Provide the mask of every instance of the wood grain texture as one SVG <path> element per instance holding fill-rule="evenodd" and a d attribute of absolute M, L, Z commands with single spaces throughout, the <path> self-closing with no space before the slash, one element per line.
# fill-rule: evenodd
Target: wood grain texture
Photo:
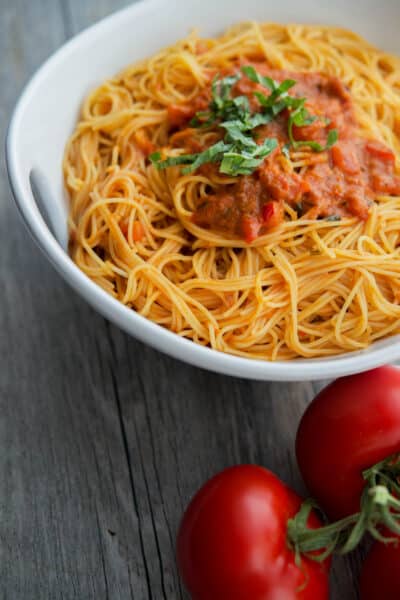
<path fill-rule="evenodd" d="M 204 480 L 223 467 L 242 462 L 255 462 L 271 468 L 299 491 L 304 491 L 294 462 L 293 443 L 298 419 L 318 387 L 308 383 L 283 385 L 251 382 L 212 374 L 175 361 L 130 338 L 97 315 L 67 287 L 33 245 L 18 219 L 10 195 L 3 160 L 0 167 L 0 332 L 0 478 L 0 598 L 7 600 L 171 600 L 187 598 L 180 586 L 174 562 L 174 541 L 179 519 L 187 501 Z M 15 0 L 0 0 L 0 131 L 2 139 L 13 104 L 25 81 L 47 56 L 76 32 L 128 2 L 119 0 Z M 333 600 L 357 600 L 355 580 L 360 558 L 358 553 L 351 559 L 337 562 L 333 571 Z"/>

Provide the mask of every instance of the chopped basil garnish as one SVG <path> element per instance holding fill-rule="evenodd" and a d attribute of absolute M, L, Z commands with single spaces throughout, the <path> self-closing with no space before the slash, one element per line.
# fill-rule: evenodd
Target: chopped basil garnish
<path fill-rule="evenodd" d="M 193 171 L 203 164 L 211 162 L 217 162 L 222 159 L 224 152 L 230 149 L 231 146 L 226 144 L 221 140 L 201 153 L 195 154 L 186 154 L 173 157 L 169 157 L 165 160 L 161 160 L 161 154 L 158 152 L 154 153 L 149 156 L 151 162 L 155 165 L 157 169 L 163 169 L 171 166 L 182 165 L 190 165 L 183 169 L 183 173 L 187 174 Z"/>
<path fill-rule="evenodd" d="M 191 162 L 190 166 L 188 166 L 183 169 L 183 173 L 187 174 L 192 172 L 202 165 L 206 163 L 213 162 L 219 162 L 227 151 L 231 148 L 221 140 L 201 153 L 194 155 L 195 160 Z M 189 156 L 194 156 L 192 155 L 186 155 Z"/>
<path fill-rule="evenodd" d="M 234 98 L 231 97 L 231 91 L 236 82 L 241 79 L 241 72 L 233 76 L 229 76 L 219 80 L 216 75 L 211 86 L 211 100 L 208 111 L 202 111 L 197 113 L 190 123 L 191 126 L 198 127 L 208 127 L 217 121 L 221 122 L 236 119 L 243 120 L 250 114 L 250 105 L 247 96 L 238 96 Z"/>
<path fill-rule="evenodd" d="M 182 172 L 186 174 L 192 172 L 205 163 L 220 163 L 219 172 L 234 176 L 251 174 L 278 146 L 278 141 L 274 138 L 266 138 L 260 145 L 255 141 L 254 130 L 261 125 L 269 124 L 285 109 L 289 110 L 288 127 L 289 143 L 282 147 L 282 153 L 289 158 L 290 147 L 309 146 L 314 152 L 321 152 L 328 149 L 338 141 L 338 133 L 336 129 L 330 130 L 325 146 L 311 140 L 295 140 L 293 134 L 293 126 L 302 127 L 312 124 L 318 117 L 312 116 L 305 107 L 306 99 L 289 96 L 288 91 L 296 84 L 295 80 L 287 79 L 280 83 L 269 77 L 259 74 L 251 65 L 242 67 L 241 72 L 221 79 L 215 77 L 211 86 L 211 99 L 208 111 L 199 111 L 189 124 L 194 127 L 208 127 L 215 124 L 225 130 L 224 139 L 211 146 L 203 152 L 170 157 L 163 160 L 159 151 L 150 155 L 150 159 L 157 169 L 163 169 L 171 166 L 186 165 Z M 241 78 L 243 74 L 254 83 L 259 84 L 268 90 L 269 94 L 258 91 L 253 92 L 261 107 L 261 111 L 252 113 L 248 97 L 244 95 L 232 97 L 232 88 Z"/>
<path fill-rule="evenodd" d="M 260 145 L 254 144 L 254 147 L 241 148 L 239 152 L 233 143 L 231 150 L 225 152 L 220 167 L 220 172 L 231 175 L 248 175 L 252 173 L 254 169 L 258 167 L 263 161 L 277 146 L 277 141 L 274 139 L 268 138 Z"/>
<path fill-rule="evenodd" d="M 211 146 L 203 152 L 198 154 L 188 154 L 174 157 L 170 157 L 164 160 L 160 160 L 159 153 L 150 154 L 150 159 L 157 169 L 163 169 L 170 166 L 181 165 L 188 165 L 181 171 L 185 174 L 191 173 L 203 164 L 213 162 L 221 162 L 220 167 L 220 172 L 230 175 L 250 175 L 277 146 L 277 140 L 268 138 L 260 145 L 256 144 L 250 137 L 249 142 L 245 144 L 240 141 L 239 142 L 227 144 L 221 141 Z"/>
<path fill-rule="evenodd" d="M 155 152 L 149 155 L 149 159 L 158 169 L 162 169 L 167 167 L 185 164 L 189 164 L 194 161 L 197 155 L 193 154 L 180 155 L 180 156 L 169 157 L 165 160 L 161 160 L 161 152 Z"/>

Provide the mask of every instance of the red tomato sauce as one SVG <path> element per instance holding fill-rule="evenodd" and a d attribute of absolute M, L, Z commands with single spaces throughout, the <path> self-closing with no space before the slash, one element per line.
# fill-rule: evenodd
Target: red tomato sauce
<path fill-rule="evenodd" d="M 339 137 L 338 142 L 328 150 L 316 153 L 304 146 L 298 148 L 295 160 L 304 158 L 306 166 L 293 169 L 282 154 L 282 147 L 289 142 L 288 127 L 289 112 L 285 110 L 273 122 L 255 129 L 255 138 L 259 144 L 267 137 L 277 138 L 278 148 L 249 176 L 239 176 L 236 183 L 224 186 L 215 194 L 211 194 L 194 212 L 192 221 L 202 227 L 240 237 L 250 243 L 265 232 L 281 223 L 284 218 L 284 203 L 294 207 L 298 213 L 312 219 L 354 216 L 361 220 L 367 220 L 370 207 L 377 194 L 400 195 L 400 177 L 395 174 L 395 156 L 392 150 L 380 141 L 359 137 L 353 104 L 349 91 L 338 78 L 316 73 L 296 73 L 271 69 L 264 63 L 253 63 L 258 73 L 269 76 L 279 82 L 288 79 L 296 80 L 296 85 L 290 89 L 289 95 L 307 98 L 306 107 L 311 114 L 319 117 L 313 124 L 302 127 L 293 127 L 294 140 L 316 141 L 324 147 L 330 130 L 337 129 Z M 211 88 L 206 88 L 188 105 L 175 105 L 168 108 L 170 125 L 177 130 L 186 130 L 189 121 L 197 112 L 207 110 L 211 96 Z M 254 112 L 261 109 L 254 92 L 258 90 L 265 92 L 264 88 L 243 76 L 233 87 L 233 96 L 246 95 Z M 191 137 L 186 137 L 188 148 L 195 148 L 195 129 Z M 203 170 L 217 169 L 216 165 L 204 165 Z"/>

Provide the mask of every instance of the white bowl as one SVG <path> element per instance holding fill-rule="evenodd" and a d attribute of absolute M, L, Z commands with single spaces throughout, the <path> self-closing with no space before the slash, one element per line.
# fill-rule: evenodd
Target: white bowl
<path fill-rule="evenodd" d="M 269 362 L 236 357 L 199 346 L 174 334 L 142 317 L 115 300 L 83 274 L 71 260 L 65 250 L 67 242 L 67 200 L 64 189 L 61 166 L 65 143 L 74 127 L 82 100 L 88 91 L 130 63 L 147 56 L 186 35 L 195 26 L 204 34 L 213 35 L 235 22 L 252 19 L 267 21 L 318 23 L 341 25 L 353 29 L 384 49 L 400 54 L 400 37 L 397 30 L 400 19 L 400 0 L 359 0 L 351 3 L 347 0 L 326 1 L 314 0 L 280 0 L 276 2 L 264 0 L 148 0 L 133 5 L 107 18 L 78 35 L 59 50 L 45 63 L 27 85 L 18 102 L 9 126 L 6 149 L 9 177 L 17 205 L 26 224 L 36 242 L 68 283 L 103 315 L 133 336 L 168 354 L 197 366 L 231 375 L 263 380 L 295 381 L 328 378 L 365 370 L 400 358 L 400 335 L 372 344 L 366 351 L 343 354 L 332 358 Z M 37 200 L 47 212 L 48 227 L 35 201 L 34 192 Z"/>

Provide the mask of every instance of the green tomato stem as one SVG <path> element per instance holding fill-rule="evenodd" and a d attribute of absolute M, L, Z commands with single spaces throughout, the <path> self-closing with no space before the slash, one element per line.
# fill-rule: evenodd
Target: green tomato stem
<path fill-rule="evenodd" d="M 381 542 L 390 543 L 396 541 L 396 537 L 382 535 L 382 526 L 396 536 L 400 536 L 400 453 L 388 458 L 363 472 L 363 477 L 366 483 L 360 501 L 360 511 L 335 522 L 327 524 L 317 529 L 310 528 L 307 524 L 311 511 L 316 508 L 320 510 L 314 501 L 309 499 L 303 502 L 299 511 L 293 518 L 288 521 L 287 532 L 287 539 L 289 547 L 295 551 L 297 559 L 301 560 L 302 555 L 319 562 L 323 561 L 332 554 L 347 554 L 355 549 L 367 533 Z"/>

